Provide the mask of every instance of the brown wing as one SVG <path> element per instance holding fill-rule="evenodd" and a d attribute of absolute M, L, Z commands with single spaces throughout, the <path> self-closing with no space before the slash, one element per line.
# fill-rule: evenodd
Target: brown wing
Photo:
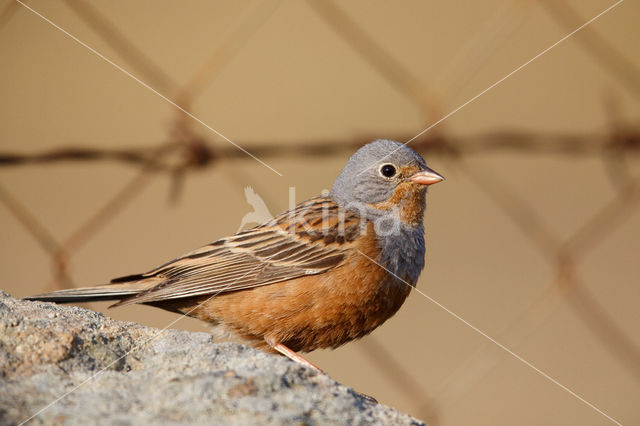
<path fill-rule="evenodd" d="M 354 240 L 360 233 L 361 219 L 356 213 L 339 208 L 330 198 L 316 197 L 302 203 L 265 224 L 217 241 L 159 267 L 147 273 L 115 280 L 113 282 L 153 280 L 159 283 L 141 293 L 124 299 L 116 305 L 142 303 L 204 295 L 212 295 L 266 285 L 308 275 L 319 274 L 341 266 L 350 248 L 349 242 Z"/>

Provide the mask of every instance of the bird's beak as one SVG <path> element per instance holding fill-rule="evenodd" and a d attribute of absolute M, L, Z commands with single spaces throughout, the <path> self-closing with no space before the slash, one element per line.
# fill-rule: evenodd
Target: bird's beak
<path fill-rule="evenodd" d="M 438 173 L 431 169 L 427 168 L 425 170 L 421 171 L 412 175 L 408 180 L 413 183 L 424 185 L 431 185 L 440 182 L 446 179 Z"/>

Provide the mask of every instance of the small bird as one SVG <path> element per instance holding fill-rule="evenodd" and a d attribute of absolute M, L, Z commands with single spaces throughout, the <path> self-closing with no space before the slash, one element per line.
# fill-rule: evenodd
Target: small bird
<path fill-rule="evenodd" d="M 62 290 L 25 298 L 59 303 L 118 300 L 112 307 L 134 304 L 145 304 L 197 318 L 213 325 L 214 334 L 233 337 L 263 350 L 280 353 L 293 360 L 318 370 L 316 366 L 297 353 L 323 348 L 334 348 L 370 333 L 398 311 L 416 282 L 425 264 L 424 216 L 427 186 L 445 180 L 442 176 L 427 167 L 423 158 L 407 146 L 391 140 L 377 140 L 362 147 L 354 153 L 334 183 L 329 194 L 309 199 L 263 224 L 211 243 L 147 272 L 114 279 L 107 285 Z"/>

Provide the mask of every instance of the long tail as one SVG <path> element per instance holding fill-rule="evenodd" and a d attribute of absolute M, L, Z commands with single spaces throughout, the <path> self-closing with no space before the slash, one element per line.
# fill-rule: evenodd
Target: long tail
<path fill-rule="evenodd" d="M 141 293 L 155 284 L 152 282 L 146 281 L 138 282 L 116 283 L 92 287 L 77 288 L 60 290 L 48 293 L 25 297 L 26 300 L 42 301 L 60 303 L 87 302 L 96 301 L 118 300 Z"/>

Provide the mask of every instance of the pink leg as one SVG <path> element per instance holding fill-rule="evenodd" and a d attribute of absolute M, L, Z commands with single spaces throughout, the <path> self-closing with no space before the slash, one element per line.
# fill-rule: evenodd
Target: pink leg
<path fill-rule="evenodd" d="M 325 373 L 321 369 L 302 356 L 297 353 L 281 343 L 274 342 L 267 338 L 265 338 L 266 343 L 275 350 L 292 360 L 306 366 L 311 368 L 321 373 Z"/>
<path fill-rule="evenodd" d="M 281 343 L 277 343 L 265 337 L 265 342 L 271 347 L 283 355 L 294 361 L 311 368 L 321 373 L 325 372 L 305 358 Z M 379 402 L 374 398 L 368 395 L 357 392 L 361 396 L 373 403 Z"/>

